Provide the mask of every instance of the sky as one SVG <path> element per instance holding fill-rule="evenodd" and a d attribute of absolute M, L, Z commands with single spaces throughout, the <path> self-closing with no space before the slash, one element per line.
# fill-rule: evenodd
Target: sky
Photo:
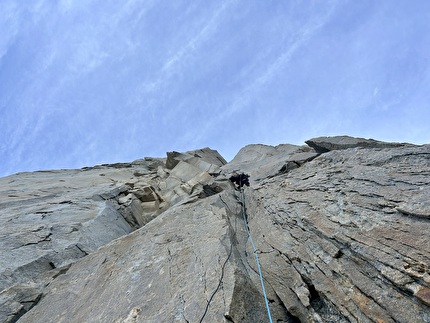
<path fill-rule="evenodd" d="M 208 147 L 218 150 L 228 161 L 245 145 L 255 143 L 274 145 L 285 143 L 301 145 L 308 139 L 320 136 L 343 135 L 420 144 L 430 143 L 430 0 L 174 0 L 84 0 L 0 0 L 0 176 L 26 171 L 85 167 L 99 164 L 131 161 L 145 157 L 164 157 L 167 151 L 184 151 Z"/>

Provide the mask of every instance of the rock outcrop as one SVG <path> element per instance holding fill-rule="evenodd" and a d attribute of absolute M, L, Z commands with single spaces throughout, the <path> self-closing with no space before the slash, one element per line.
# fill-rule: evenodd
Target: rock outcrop
<path fill-rule="evenodd" d="M 306 141 L 306 145 L 307 144 L 318 152 L 321 153 L 327 152 L 333 150 L 340 150 L 344 149 L 360 147 L 365 148 L 389 148 L 405 146 L 410 146 L 410 144 L 404 143 L 400 143 L 384 142 L 371 139 L 358 138 L 347 136 L 338 136 L 334 137 L 320 137 L 311 139 Z"/>
<path fill-rule="evenodd" d="M 430 145 L 417 146 L 346 137 L 322 137 L 307 141 L 309 146 L 280 145 L 275 147 L 262 145 L 245 146 L 229 164 L 216 152 L 208 148 L 184 153 L 172 152 L 165 158 L 147 158 L 130 163 L 103 165 L 83 169 L 21 173 L 0 179 L 0 215 L 3 225 L 0 231 L 0 322 L 266 322 L 268 318 L 254 255 L 245 227 L 241 196 L 227 178 L 238 171 L 251 174 L 251 186 L 244 191 L 246 218 L 260 261 L 273 322 L 430 322 L 430 151 Z"/>

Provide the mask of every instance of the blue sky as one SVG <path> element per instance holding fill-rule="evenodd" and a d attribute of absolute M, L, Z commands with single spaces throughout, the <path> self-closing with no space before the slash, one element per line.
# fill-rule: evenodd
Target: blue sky
<path fill-rule="evenodd" d="M 283 143 L 302 144 L 311 137 L 344 134 L 390 141 L 410 142 L 419 144 L 430 143 L 430 1 L 421 0 L 307 0 L 169 1 L 131 0 L 127 1 L 103 0 L 72 1 L 34 0 L 30 1 L 0 0 L 0 176 L 22 171 L 90 166 L 97 164 L 130 161 L 147 156 L 164 157 L 167 150 L 184 151 L 208 146 L 219 151 L 227 160 L 231 160 L 241 147 L 251 143 L 278 144 Z"/>

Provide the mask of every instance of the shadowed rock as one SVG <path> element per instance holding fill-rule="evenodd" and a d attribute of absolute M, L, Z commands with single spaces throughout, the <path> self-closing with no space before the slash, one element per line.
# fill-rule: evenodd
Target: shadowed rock
<path fill-rule="evenodd" d="M 339 150 L 359 147 L 366 148 L 390 148 L 404 146 L 409 144 L 403 143 L 391 143 L 374 140 L 372 139 L 356 138 L 348 136 L 336 136 L 334 137 L 320 137 L 311 139 L 306 141 L 306 144 L 313 148 L 319 153 L 323 153 L 334 150 Z"/>

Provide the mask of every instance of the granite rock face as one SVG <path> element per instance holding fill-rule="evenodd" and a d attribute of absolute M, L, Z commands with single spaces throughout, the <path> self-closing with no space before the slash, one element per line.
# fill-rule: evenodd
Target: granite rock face
<path fill-rule="evenodd" d="M 307 141 L 309 146 L 281 145 L 277 146 L 251 145 L 244 147 L 229 164 L 215 151 L 208 148 L 184 153 L 170 152 L 166 158 L 147 158 L 130 163 L 104 165 L 78 170 L 63 170 L 17 174 L 0 179 L 0 215 L 3 225 L 0 232 L 0 322 L 266 322 L 268 318 L 254 254 L 245 227 L 241 195 L 227 179 L 234 173 L 245 172 L 251 175 L 251 186 L 244 189 L 246 218 L 260 261 L 273 322 L 430 322 L 430 145 L 418 146 L 347 137 L 322 137 Z"/>

